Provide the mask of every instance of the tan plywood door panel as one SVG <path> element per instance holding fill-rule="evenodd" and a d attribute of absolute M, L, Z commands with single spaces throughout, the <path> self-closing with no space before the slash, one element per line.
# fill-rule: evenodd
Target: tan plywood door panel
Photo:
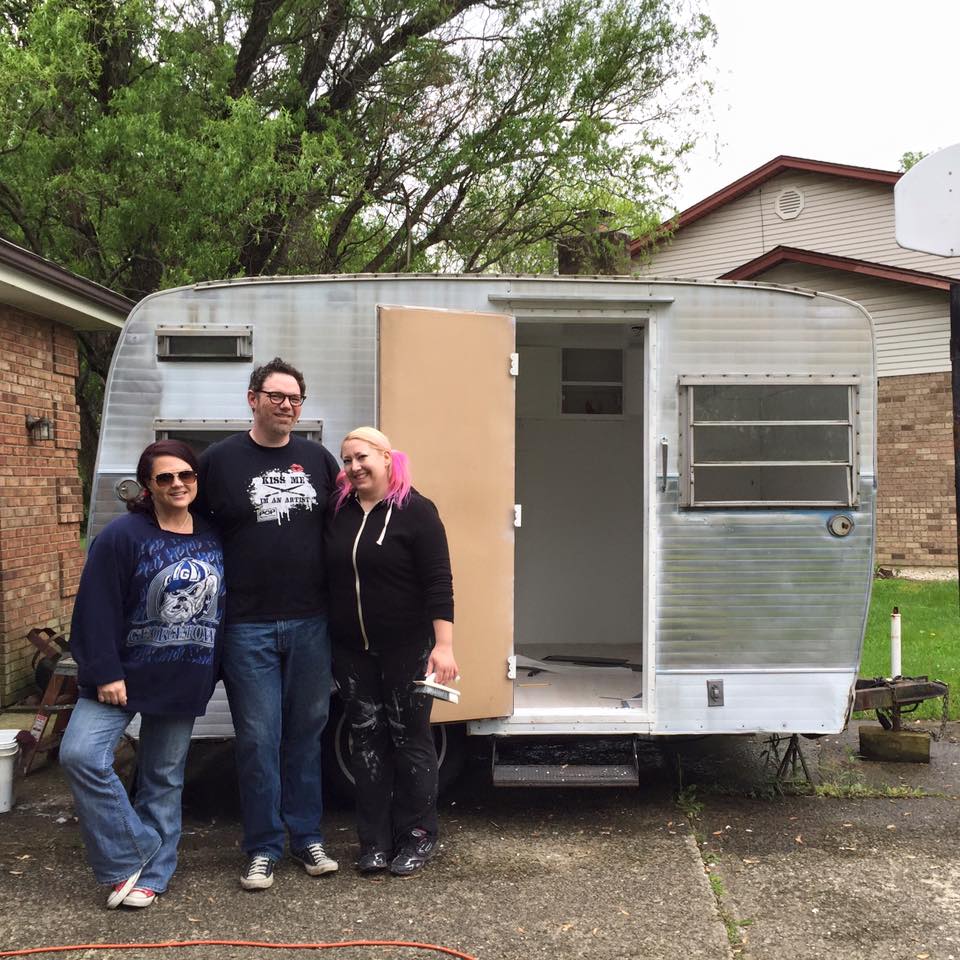
<path fill-rule="evenodd" d="M 507 659 L 512 654 L 513 634 L 515 387 L 509 368 L 515 341 L 515 319 L 505 315 L 395 306 L 379 306 L 379 425 L 396 447 L 409 453 L 414 486 L 437 505 L 450 545 L 455 601 L 454 650 L 462 676 L 460 705 L 437 701 L 432 716 L 434 722 L 507 716 L 513 712 L 513 683 L 507 679 Z"/>

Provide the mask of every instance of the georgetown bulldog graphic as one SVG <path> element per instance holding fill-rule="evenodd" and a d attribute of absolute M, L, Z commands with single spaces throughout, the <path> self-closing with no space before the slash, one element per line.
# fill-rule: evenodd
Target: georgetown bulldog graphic
<path fill-rule="evenodd" d="M 145 645 L 160 647 L 194 644 L 213 647 L 216 631 L 216 617 L 221 585 L 220 576 L 208 562 L 194 558 L 184 558 L 162 569 L 152 578 L 147 593 L 145 607 L 146 620 L 128 633 L 127 644 L 134 646 Z"/>

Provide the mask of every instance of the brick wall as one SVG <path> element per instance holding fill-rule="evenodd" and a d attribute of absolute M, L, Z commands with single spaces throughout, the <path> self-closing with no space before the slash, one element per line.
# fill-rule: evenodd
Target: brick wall
<path fill-rule="evenodd" d="M 24 638 L 30 627 L 49 626 L 59 631 L 68 627 L 83 558 L 80 543 L 82 499 L 77 467 L 80 431 L 74 388 L 78 367 L 75 333 L 65 326 L 0 305 L 0 706 L 14 702 L 34 688 L 30 662 L 34 649 Z M 26 416 L 45 416 L 54 423 L 54 440 L 32 441 L 26 429 Z"/>
<path fill-rule="evenodd" d="M 949 373 L 927 374 L 880 378 L 879 385 L 877 468 L 879 489 L 877 524 L 876 563 L 885 566 L 957 566 L 957 537 L 954 495 L 954 457 L 951 383 Z"/>

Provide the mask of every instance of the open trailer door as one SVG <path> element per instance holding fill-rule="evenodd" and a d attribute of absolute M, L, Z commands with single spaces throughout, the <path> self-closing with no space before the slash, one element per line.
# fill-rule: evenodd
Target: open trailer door
<path fill-rule="evenodd" d="M 410 456 L 414 485 L 436 504 L 446 529 L 451 553 L 455 600 L 454 649 L 462 677 L 460 704 L 437 702 L 431 718 L 439 722 L 508 716 L 513 710 L 513 684 L 507 677 L 507 662 L 513 643 L 515 389 L 511 357 L 515 350 L 515 322 L 507 315 L 399 306 L 379 306 L 379 427 Z"/>

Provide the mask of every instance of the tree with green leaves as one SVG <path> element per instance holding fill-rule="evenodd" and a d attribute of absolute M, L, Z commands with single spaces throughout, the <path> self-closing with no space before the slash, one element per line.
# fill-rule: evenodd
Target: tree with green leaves
<path fill-rule="evenodd" d="M 903 153 L 900 159 L 900 170 L 905 172 L 909 170 L 927 155 L 926 152 L 908 151 Z"/>
<path fill-rule="evenodd" d="M 705 84 L 699 71 L 713 38 L 713 25 L 685 0 L 80 0 L 8 0 L 0 4 L 0 235 L 135 299 L 161 288 L 211 278 L 311 272 L 550 270 L 556 241 L 591 223 L 584 211 L 610 210 L 620 228 L 639 235 L 656 224 L 682 157 L 692 144 Z M 101 345 L 86 341 L 85 368 L 94 387 L 110 356 Z"/>

